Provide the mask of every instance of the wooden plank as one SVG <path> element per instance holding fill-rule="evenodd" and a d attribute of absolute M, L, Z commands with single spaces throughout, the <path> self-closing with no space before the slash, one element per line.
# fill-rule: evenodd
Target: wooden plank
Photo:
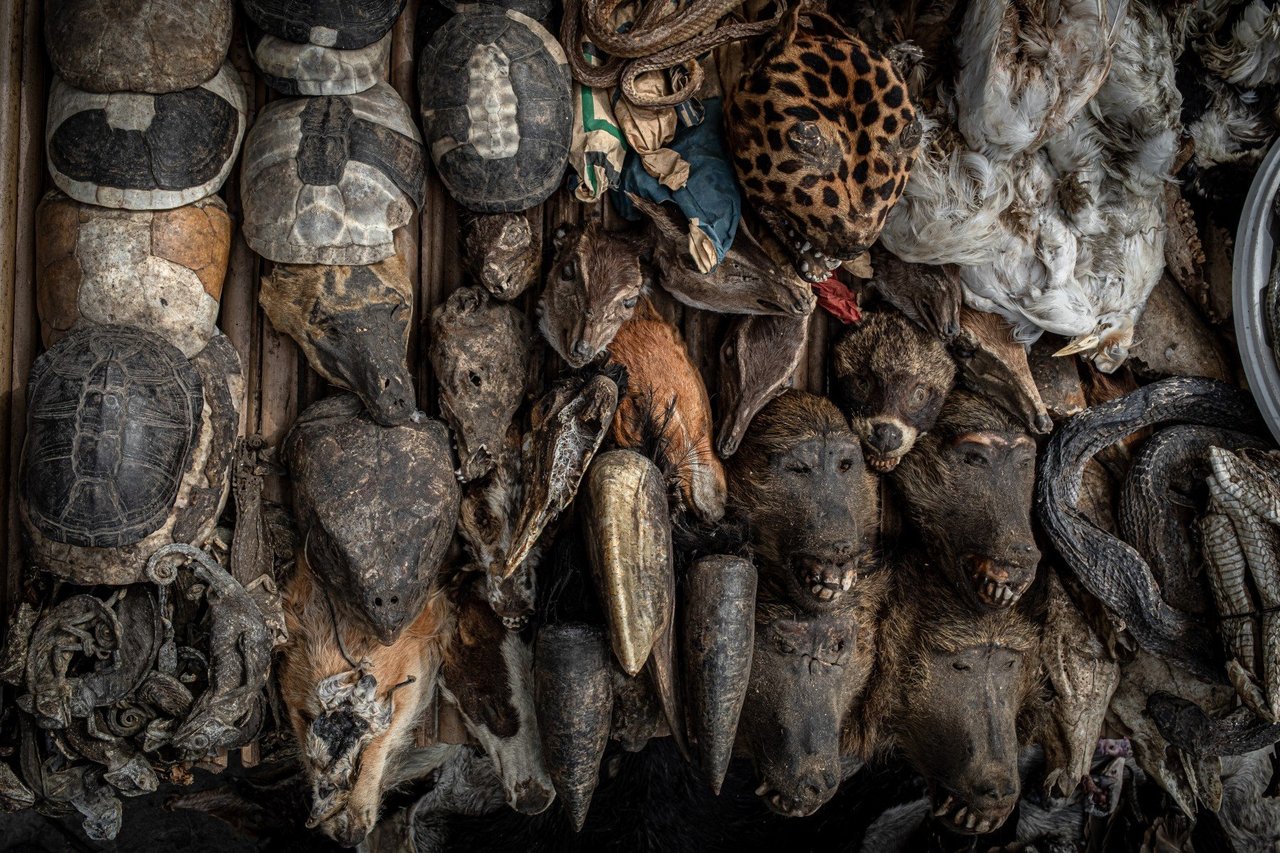
<path fill-rule="evenodd" d="M 6 343 L 0 351 L 12 351 L 16 292 L 19 288 L 16 265 L 17 232 L 20 201 L 18 197 L 21 121 L 23 43 L 26 6 L 23 2 L 10 2 L 0 10 L 0 340 Z M 13 361 L 7 357 L 0 360 L 0 388 L 7 392 L 0 395 L 0 447 L 5 451 L 0 459 L 0 503 L 5 509 L 6 524 L 0 526 L 0 553 L 10 556 L 11 526 L 8 522 L 15 501 L 11 503 L 12 456 L 9 452 L 13 403 Z M 21 563 L 10 559 L 3 597 L 6 614 L 21 575 Z"/>

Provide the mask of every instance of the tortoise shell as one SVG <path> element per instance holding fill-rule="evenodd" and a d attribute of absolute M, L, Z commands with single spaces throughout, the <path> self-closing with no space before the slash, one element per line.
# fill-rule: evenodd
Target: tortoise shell
<path fill-rule="evenodd" d="M 232 169 L 246 126 L 246 96 L 239 77 L 232 67 L 224 64 L 216 76 L 196 87 L 168 94 L 99 94 L 76 89 L 63 80 L 55 80 L 49 97 L 46 139 L 47 159 L 55 185 L 75 200 L 107 207 L 143 210 L 174 208 L 216 193 Z"/>
<path fill-rule="evenodd" d="M 454 533 L 461 499 L 447 429 L 440 421 L 426 417 L 398 426 L 381 426 L 372 421 L 355 395 L 339 394 L 317 401 L 301 414 L 285 439 L 284 452 L 294 489 L 295 512 L 307 562 L 338 606 L 385 644 L 391 644 L 402 629 L 418 615 L 432 589 Z"/>
<path fill-rule="evenodd" d="M 45 196 L 36 211 L 36 294 L 43 341 L 47 347 L 57 343 L 79 320 L 141 327 L 160 334 L 189 358 L 203 349 L 213 335 L 231 243 L 232 222 L 224 202 L 217 195 L 172 210 L 152 211 L 117 210 L 78 202 L 55 190 Z"/>
<path fill-rule="evenodd" d="M 104 93 L 139 92 L 159 94 L 193 88 L 215 76 L 227 55 L 232 33 L 233 0 L 186 0 L 182 3 L 158 3 L 151 0 L 48 0 L 45 9 L 45 43 L 54 71 L 68 83 L 85 91 Z"/>
<path fill-rule="evenodd" d="M 51 541 L 91 547 L 119 547 L 138 542 L 160 527 L 169 516 L 200 431 L 204 399 L 201 377 L 179 350 L 156 335 L 132 327 L 84 325 L 43 354 L 35 363 L 28 386 L 28 432 L 25 461 L 24 491 L 28 521 Z"/>
<path fill-rule="evenodd" d="M 365 47 L 347 50 L 295 43 L 263 32 L 257 32 L 250 35 L 249 46 L 256 66 L 268 85 L 285 95 L 336 95 L 353 94 L 367 90 L 380 80 L 390 54 L 391 34 Z"/>
<path fill-rule="evenodd" d="M 558 188 L 568 161 L 573 119 L 571 80 L 564 51 L 552 35 L 533 19 L 516 11 L 487 6 L 468 7 L 437 30 L 424 49 L 419 66 L 419 85 L 425 136 L 441 178 L 455 199 L 466 208 L 483 213 L 517 212 L 540 204 Z"/>
<path fill-rule="evenodd" d="M 380 39 L 390 31 L 405 6 L 406 0 L 243 0 L 242 5 L 247 15 L 257 27 L 270 34 L 289 41 L 348 50 L 364 47 Z"/>
<path fill-rule="evenodd" d="M 409 221 L 415 208 L 421 205 L 425 190 L 425 154 L 407 106 L 389 84 L 380 82 L 367 91 L 351 95 L 312 97 L 275 101 L 264 108 L 249 134 L 241 175 L 241 191 L 244 210 L 244 234 L 250 247 L 265 258 L 282 263 L 349 265 L 373 264 L 394 254 L 393 231 Z"/>

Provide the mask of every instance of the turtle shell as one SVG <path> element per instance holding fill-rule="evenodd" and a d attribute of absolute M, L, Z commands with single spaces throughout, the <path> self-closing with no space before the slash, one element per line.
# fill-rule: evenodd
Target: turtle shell
<path fill-rule="evenodd" d="M 260 31 L 249 35 L 249 46 L 256 66 L 269 86 L 285 95 L 339 95 L 359 93 L 370 88 L 380 80 L 390 54 L 391 34 L 365 47 L 347 50 L 293 42 Z"/>
<path fill-rule="evenodd" d="M 225 64 L 213 78 L 193 88 L 160 95 L 134 93 L 104 94 L 83 91 L 56 79 L 49 97 L 46 139 L 47 161 L 55 184 L 74 200 L 107 207 L 143 210 L 174 208 L 216 193 L 232 169 L 246 125 L 246 97 L 239 76 L 231 66 Z"/>
<path fill-rule="evenodd" d="M 419 87 L 425 136 L 440 176 L 454 198 L 465 207 L 481 213 L 516 212 L 538 205 L 559 187 L 568 161 L 573 120 L 571 81 L 563 48 L 544 27 L 520 12 L 487 6 L 470 6 L 438 28 L 425 47 L 419 65 Z"/>
<path fill-rule="evenodd" d="M 381 81 L 367 91 L 351 95 L 310 97 L 276 101 L 264 107 L 248 136 L 241 176 L 245 239 L 255 252 L 275 262 L 302 264 L 358 265 L 375 263 L 394 255 L 393 231 L 409 221 L 415 208 L 421 205 L 425 189 L 425 158 L 420 137 L 407 107 L 389 84 Z"/>
<path fill-rule="evenodd" d="M 216 75 L 227 54 L 232 34 L 233 0 L 185 0 L 181 3 L 160 3 L 153 0 L 48 0 L 45 6 L 45 42 L 54 71 L 68 83 L 85 91 L 104 93 L 133 92 L 161 94 L 196 87 Z"/>
<path fill-rule="evenodd" d="M 201 377 L 178 349 L 154 334 L 130 327 L 85 325 L 40 356 L 33 369 L 28 388 L 29 407 L 25 473 L 25 494 L 28 519 L 45 537 L 56 542 L 93 547 L 119 547 L 138 542 L 161 526 L 170 513 L 200 431 L 203 396 Z"/>
<path fill-rule="evenodd" d="M 263 31 L 289 41 L 347 50 L 361 48 L 379 40 L 390 31 L 404 8 L 406 0 L 243 0 L 242 5 L 249 18 Z"/>
<path fill-rule="evenodd" d="M 176 541 L 203 547 L 213 533 L 227 498 L 244 384 L 238 353 L 225 336 L 216 331 L 203 350 L 189 361 L 163 339 L 139 328 L 82 324 L 39 358 L 29 385 L 28 436 L 21 475 L 21 512 L 36 567 L 79 585 L 128 584 L 145 580 L 146 562 L 158 548 Z"/>
<path fill-rule="evenodd" d="M 224 202 L 217 195 L 172 210 L 152 211 L 117 210 L 78 202 L 55 190 L 45 196 L 36 212 L 36 294 L 44 345 L 53 346 L 78 321 L 135 326 L 159 333 L 190 358 L 203 349 L 213 335 L 231 243 L 232 223 Z"/>
<path fill-rule="evenodd" d="M 284 441 L 284 452 L 294 490 L 295 510 L 306 560 L 335 603 L 388 646 L 419 613 L 431 591 L 452 539 L 460 506 L 460 488 L 456 480 L 448 430 L 440 421 L 425 417 L 399 426 L 380 426 L 370 418 L 355 395 L 339 394 L 318 401 L 301 414 Z"/>

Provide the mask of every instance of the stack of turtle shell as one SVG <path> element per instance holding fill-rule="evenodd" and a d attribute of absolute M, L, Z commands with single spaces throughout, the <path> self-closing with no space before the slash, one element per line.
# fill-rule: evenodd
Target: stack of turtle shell
<path fill-rule="evenodd" d="M 46 45 L 57 77 L 51 88 L 47 114 L 46 156 L 56 189 L 43 198 L 37 213 L 37 301 L 46 351 L 36 365 L 29 388 L 31 429 L 25 463 L 25 515 L 38 567 L 81 584 L 136 582 L 155 548 L 174 542 L 204 547 L 226 500 L 242 390 L 239 356 L 214 327 L 232 236 L 230 215 L 216 194 L 233 167 L 246 126 L 246 97 L 239 75 L 224 61 L 232 34 L 232 0 L 164 4 L 138 0 L 50 0 L 46 18 Z"/>
<path fill-rule="evenodd" d="M 31 749 L 42 755 L 55 743 L 75 784 L 28 777 L 38 807 L 80 811 L 91 838 L 111 839 L 119 828 L 119 795 L 134 796 L 156 789 L 156 766 L 194 762 L 250 741 L 257 731 L 273 638 L 268 631 L 271 595 L 259 602 L 213 555 L 226 553 L 217 525 L 229 496 L 244 386 L 239 355 L 215 325 L 232 239 L 232 217 L 217 194 L 235 163 L 247 125 L 246 93 L 238 73 L 225 61 L 232 33 L 233 0 L 157 3 L 150 0 L 50 0 L 46 8 L 46 45 L 54 72 L 47 111 L 46 154 L 54 185 L 37 208 L 36 293 L 45 352 L 35 362 L 28 387 L 27 434 L 21 473 L 21 511 L 34 567 L 59 580 L 25 623 L 30 632 L 10 632 L 3 679 L 26 690 L 18 704 L 34 721 Z M 195 572 L 180 608 L 165 590 L 181 569 Z M 106 659 L 114 663 L 78 683 L 86 659 Z M 181 645 L 188 618 L 203 625 L 191 647 Z M 227 701 L 231 686 L 220 673 L 238 671 L 239 701 Z"/>
<path fill-rule="evenodd" d="M 395 231 L 408 223 L 423 201 L 426 187 L 425 151 L 408 106 L 385 80 L 392 28 L 403 9 L 404 0 L 328 0 L 306 3 L 283 0 L 245 0 L 249 45 L 258 69 L 271 87 L 291 97 L 271 102 L 260 113 L 247 138 L 241 181 L 246 243 L 269 262 L 260 292 L 260 303 L 275 328 L 296 340 L 314 370 L 334 385 L 355 392 L 378 423 L 389 426 L 406 423 L 416 410 L 407 357 L 413 289 L 394 241 Z"/>

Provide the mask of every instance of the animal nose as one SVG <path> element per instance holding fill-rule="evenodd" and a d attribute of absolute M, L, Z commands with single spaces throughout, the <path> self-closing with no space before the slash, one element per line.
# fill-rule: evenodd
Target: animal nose
<path fill-rule="evenodd" d="M 846 560 L 854 555 L 856 548 L 856 544 L 851 540 L 840 540 L 832 543 L 832 548 L 838 560 Z"/>
<path fill-rule="evenodd" d="M 903 437 L 901 429 L 892 423 L 876 423 L 873 428 L 869 443 L 880 452 L 887 452 L 895 450 L 901 446 Z"/>
<path fill-rule="evenodd" d="M 1001 774 L 995 774 L 987 777 L 974 788 L 975 799 L 995 802 L 1010 799 L 1018 793 L 1018 786 L 1012 777 Z"/>
<path fill-rule="evenodd" d="M 583 359 L 589 359 L 593 354 L 593 350 L 587 342 L 580 340 L 574 345 L 573 350 L 574 355 Z"/>
<path fill-rule="evenodd" d="M 517 784 L 510 800 L 511 807 L 517 812 L 527 815 L 534 815 L 542 812 L 550 805 L 554 797 L 554 790 L 534 780 L 526 779 Z"/>

